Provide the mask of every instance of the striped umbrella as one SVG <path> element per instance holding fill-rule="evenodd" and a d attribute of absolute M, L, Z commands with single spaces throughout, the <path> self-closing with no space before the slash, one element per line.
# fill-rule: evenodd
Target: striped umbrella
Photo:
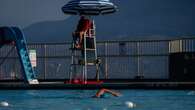
<path fill-rule="evenodd" d="M 62 7 L 62 11 L 66 14 L 81 15 L 99 15 L 103 14 L 102 15 L 116 12 L 117 10 L 117 6 L 116 6 L 108 0 L 72 0 L 67 3 L 67 4 Z"/>

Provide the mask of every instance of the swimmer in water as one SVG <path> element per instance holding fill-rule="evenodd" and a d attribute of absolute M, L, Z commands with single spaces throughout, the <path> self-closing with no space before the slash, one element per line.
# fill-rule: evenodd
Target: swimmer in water
<path fill-rule="evenodd" d="M 96 98 L 100 98 L 105 96 L 105 93 L 108 93 L 112 95 L 113 96 L 117 97 L 121 96 L 121 94 L 117 92 L 112 91 L 108 89 L 103 89 L 105 88 L 101 89 L 95 94 L 96 95 L 92 97 Z"/>

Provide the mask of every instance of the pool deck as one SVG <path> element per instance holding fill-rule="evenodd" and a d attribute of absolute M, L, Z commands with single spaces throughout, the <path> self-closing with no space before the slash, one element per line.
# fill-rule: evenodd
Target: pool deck
<path fill-rule="evenodd" d="M 8 90 L 25 89 L 98 89 L 102 88 L 115 89 L 163 89 L 168 90 L 166 89 L 175 90 L 190 90 L 195 89 L 195 82 L 105 82 L 101 84 L 66 84 L 62 81 L 41 81 L 40 84 L 31 85 L 25 84 L 26 83 L 19 81 L 15 81 L 17 82 L 0 82 L 0 89 L 3 90 Z"/>

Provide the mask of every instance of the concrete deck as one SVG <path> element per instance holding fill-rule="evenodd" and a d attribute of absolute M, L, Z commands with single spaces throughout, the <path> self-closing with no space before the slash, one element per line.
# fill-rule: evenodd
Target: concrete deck
<path fill-rule="evenodd" d="M 100 84 L 66 84 L 62 81 L 53 81 L 45 82 L 47 81 L 43 81 L 39 83 L 41 84 L 31 85 L 26 84 L 23 82 L 0 82 L 0 89 L 3 90 L 7 90 L 24 89 L 98 89 L 102 88 L 117 89 L 163 89 L 178 90 L 183 89 L 181 90 L 190 89 L 195 89 L 195 82 L 107 82 Z"/>

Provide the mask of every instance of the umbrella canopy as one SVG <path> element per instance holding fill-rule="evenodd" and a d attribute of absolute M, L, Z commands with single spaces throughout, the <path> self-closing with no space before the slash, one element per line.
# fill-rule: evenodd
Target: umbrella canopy
<path fill-rule="evenodd" d="M 70 14 L 77 15 L 75 14 L 82 15 L 95 15 L 106 14 L 113 13 L 117 11 L 117 6 L 116 6 L 108 0 L 71 0 L 71 1 L 67 3 L 67 4 L 62 7 L 62 11 L 66 14 Z"/>

